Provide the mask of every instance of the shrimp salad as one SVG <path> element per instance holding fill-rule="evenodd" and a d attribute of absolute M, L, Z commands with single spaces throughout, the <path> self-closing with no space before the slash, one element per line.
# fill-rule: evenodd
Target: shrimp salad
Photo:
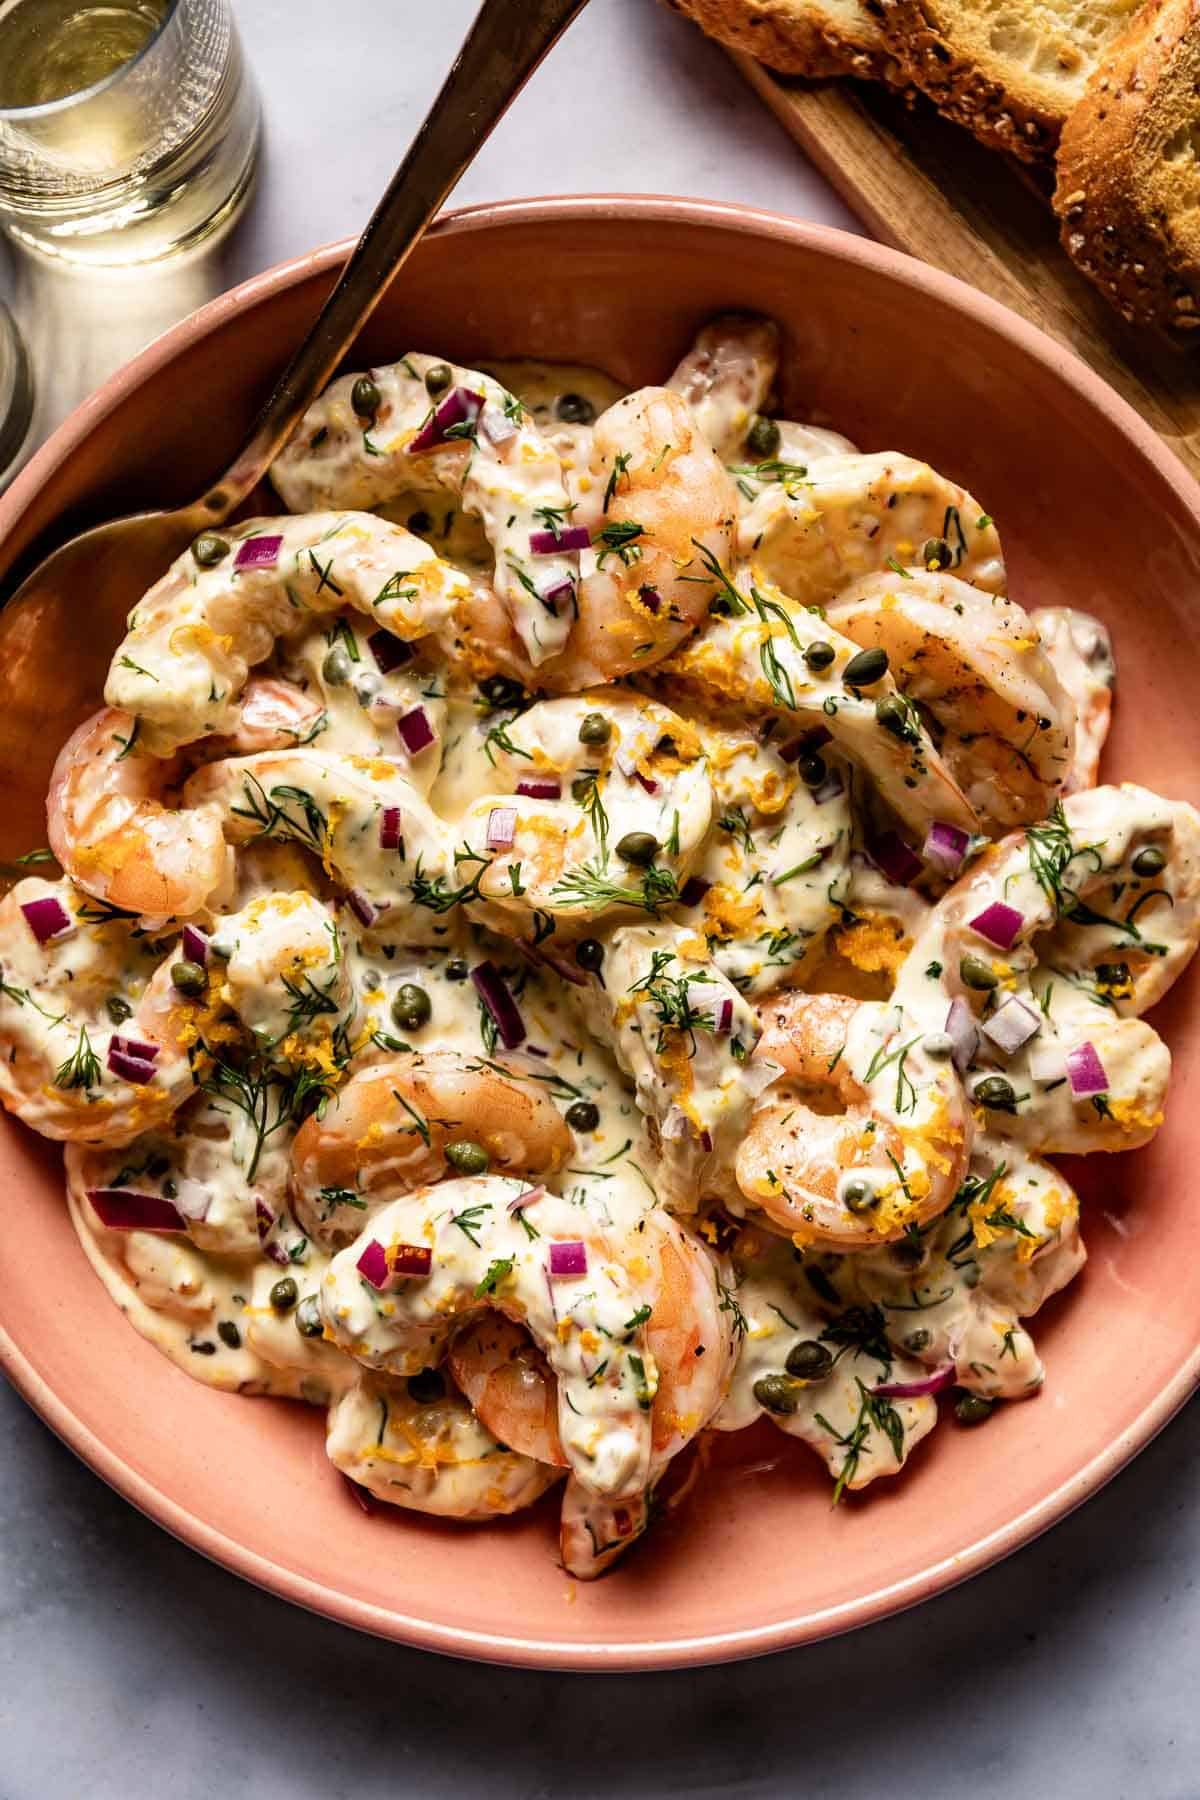
<path fill-rule="evenodd" d="M 286 1395 L 326 1411 L 328 1459 L 362 1497 L 458 1521 L 488 1522 L 560 1489 L 561 1561 L 574 1577 L 600 1575 L 703 1477 L 705 1441 L 763 1420 L 809 1445 L 829 1470 L 833 1498 L 899 1472 L 943 1411 L 972 1426 L 1044 1385 L 1030 1320 L 1084 1265 L 1078 1200 L 1055 1155 L 1134 1150 L 1161 1127 L 1171 1056 L 1144 1016 L 1183 971 L 1200 937 L 1200 815 L 1135 784 L 1097 785 L 1116 666 L 1104 627 L 1081 612 L 1030 612 L 1008 594 L 998 528 L 979 500 L 927 464 L 772 415 L 780 342 L 770 321 L 732 314 L 708 323 L 664 385 L 626 393 L 594 370 L 523 362 L 468 369 L 420 352 L 332 383 L 273 467 L 280 512 L 201 534 L 132 610 L 98 710 L 60 751 L 48 796 L 48 843 L 0 903 L 0 1101 L 35 1131 L 64 1143 L 69 1207 L 86 1254 L 128 1320 L 191 1376 L 231 1393 Z"/>

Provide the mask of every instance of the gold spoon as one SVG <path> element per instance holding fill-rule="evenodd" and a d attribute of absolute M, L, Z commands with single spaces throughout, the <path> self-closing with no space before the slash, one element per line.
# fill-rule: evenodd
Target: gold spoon
<path fill-rule="evenodd" d="M 533 72 L 587 0 L 485 0 L 432 107 L 307 336 L 299 346 L 229 469 L 196 502 L 174 510 L 139 512 L 81 532 L 50 553 L 17 588 L 0 615 L 0 668 L 9 697 L 0 722 L 0 769 L 6 776 L 6 806 L 0 810 L 0 864 L 43 841 L 45 787 L 58 748 L 101 691 L 110 656 L 131 608 L 197 534 L 224 522 L 253 491 L 309 406 L 326 384 L 439 208 Z"/>

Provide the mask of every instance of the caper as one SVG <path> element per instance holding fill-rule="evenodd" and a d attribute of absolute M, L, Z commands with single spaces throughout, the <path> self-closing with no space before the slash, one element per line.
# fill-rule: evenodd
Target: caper
<path fill-rule="evenodd" d="M 920 736 L 913 722 L 910 709 L 898 693 L 880 696 L 876 703 L 875 712 L 877 723 L 892 735 L 904 741 L 913 742 Z"/>
<path fill-rule="evenodd" d="M 572 797 L 577 804 L 584 805 L 590 803 L 596 790 L 596 776 L 588 774 L 577 778 L 572 782 L 571 791 Z"/>
<path fill-rule="evenodd" d="M 994 1410 L 994 1402 L 981 1396 L 971 1393 L 963 1393 L 956 1400 L 954 1410 L 956 1416 L 961 1423 L 971 1425 L 981 1423 L 991 1416 Z"/>
<path fill-rule="evenodd" d="M 836 653 L 833 645 L 823 640 L 816 640 L 803 651 L 803 660 L 810 671 L 819 672 L 828 668 L 835 661 Z"/>
<path fill-rule="evenodd" d="M 161 1154 L 154 1154 L 149 1159 L 146 1166 L 146 1172 L 150 1177 L 157 1179 L 166 1173 L 170 1166 L 169 1159 Z"/>
<path fill-rule="evenodd" d="M 857 652 L 841 673 L 843 682 L 846 686 L 863 687 L 874 685 L 888 672 L 889 660 L 887 651 L 877 645 Z"/>
<path fill-rule="evenodd" d="M 601 712 L 589 712 L 583 719 L 580 725 L 578 735 L 579 741 L 586 745 L 605 745 L 612 735 L 612 725 L 610 720 Z"/>
<path fill-rule="evenodd" d="M 593 938 L 584 938 L 575 948 L 575 959 L 579 967 L 589 972 L 600 972 L 604 959 L 604 949 L 601 943 Z"/>
<path fill-rule="evenodd" d="M 753 1397 L 768 1411 L 780 1414 L 794 1413 L 797 1409 L 804 1391 L 803 1384 L 783 1373 L 772 1373 L 758 1378 L 753 1385 Z"/>
<path fill-rule="evenodd" d="M 801 1341 L 793 1345 L 787 1356 L 785 1366 L 789 1375 L 809 1381 L 821 1380 L 829 1374 L 833 1365 L 832 1353 L 827 1346 L 815 1339 Z"/>
<path fill-rule="evenodd" d="M 465 1176 L 477 1176 L 486 1173 L 490 1163 L 488 1152 L 478 1143 L 467 1140 L 460 1140 L 446 1144 L 444 1150 L 445 1159 L 457 1172 Z"/>
<path fill-rule="evenodd" d="M 432 1010 L 431 1001 L 426 991 L 415 984 L 405 983 L 399 989 L 392 1002 L 391 1015 L 395 1025 L 406 1030 L 418 1030 L 430 1021 Z"/>
<path fill-rule="evenodd" d="M 299 1295 L 298 1285 L 294 1277 L 288 1276 L 276 1281 L 270 1289 L 269 1298 L 272 1308 L 280 1312 L 286 1312 L 296 1305 Z"/>
<path fill-rule="evenodd" d="M 445 1378 L 437 1368 L 426 1368 L 407 1380 L 408 1395 L 418 1404 L 430 1404 L 443 1398 L 446 1390 Z"/>
<path fill-rule="evenodd" d="M 241 1334 L 236 1324 L 228 1320 L 218 1321 L 217 1333 L 222 1342 L 231 1349 L 238 1349 L 241 1345 Z"/>
<path fill-rule="evenodd" d="M 645 867 L 651 864 L 659 849 L 659 844 L 652 834 L 645 832 L 632 832 L 624 835 L 616 845 L 617 854 L 626 862 L 634 866 Z"/>
<path fill-rule="evenodd" d="M 352 673 L 352 662 L 344 646 L 336 645 L 325 656 L 322 666 L 322 677 L 331 686 L 345 685 L 350 681 Z"/>
<path fill-rule="evenodd" d="M 726 617 L 731 615 L 733 605 L 725 594 L 716 594 L 710 602 L 708 609 L 709 615 L 715 617 Z"/>
<path fill-rule="evenodd" d="M 425 374 L 424 381 L 428 393 L 433 396 L 443 393 L 453 383 L 453 372 L 449 365 L 443 362 L 430 365 Z"/>
<path fill-rule="evenodd" d="M 762 415 L 757 415 L 749 430 L 746 441 L 748 450 L 758 459 L 764 460 L 775 456 L 780 448 L 781 434 L 778 424 L 773 420 Z"/>
<path fill-rule="evenodd" d="M 998 978 L 989 964 L 979 956 L 969 953 L 961 958 L 959 968 L 960 978 L 966 987 L 980 991 L 989 991 L 998 987 Z"/>
<path fill-rule="evenodd" d="M 575 1101 L 567 1110 L 565 1115 L 566 1123 L 575 1131 L 591 1133 L 595 1131 L 599 1123 L 600 1115 L 598 1106 L 593 1101 Z"/>
<path fill-rule="evenodd" d="M 871 1183 L 861 1178 L 856 1177 L 847 1181 L 842 1188 L 842 1199 L 845 1206 L 853 1213 L 864 1213 L 879 1203 L 879 1194 Z"/>
<path fill-rule="evenodd" d="M 998 1076 L 988 1076 L 976 1084 L 973 1090 L 973 1099 L 987 1109 L 1016 1113 L 1016 1097 L 1014 1088 L 1006 1078 Z"/>
<path fill-rule="evenodd" d="M 1159 875 L 1165 868 L 1167 859 L 1164 851 L 1156 846 L 1148 846 L 1137 852 L 1132 861 L 1132 869 L 1139 877 L 1153 877 Z"/>
<path fill-rule="evenodd" d="M 1108 987 L 1121 987 L 1130 983 L 1131 973 L 1128 964 L 1121 962 L 1103 963 L 1096 966 L 1095 975 L 1099 984 Z"/>
<path fill-rule="evenodd" d="M 948 569 L 953 564 L 953 553 L 947 541 L 940 537 L 934 537 L 925 541 L 921 553 L 923 565 L 928 569 L 943 570 Z"/>
<path fill-rule="evenodd" d="M 456 982 L 466 981 L 469 974 L 469 965 L 465 959 L 456 957 L 449 960 L 446 965 L 444 973 L 446 980 Z"/>
<path fill-rule="evenodd" d="M 374 699 L 382 687 L 382 676 L 374 670 L 357 668 L 351 677 L 355 698 L 363 709 L 369 709 Z"/>
<path fill-rule="evenodd" d="M 917 1328 L 906 1335 L 903 1340 L 905 1348 L 912 1353 L 916 1354 L 927 1350 L 932 1340 L 932 1334 L 927 1328 Z"/>
<path fill-rule="evenodd" d="M 204 993 L 206 985 L 206 974 L 203 966 L 191 960 L 182 959 L 172 964 L 170 974 L 173 985 L 181 992 L 187 995 L 194 996 Z"/>
<path fill-rule="evenodd" d="M 946 1032 L 932 1032 L 923 1037 L 922 1044 L 925 1053 L 936 1060 L 945 1060 L 952 1055 L 954 1046 L 953 1041 Z"/>
<path fill-rule="evenodd" d="M 118 994 L 108 997 L 105 1003 L 106 1011 L 113 1024 L 119 1024 L 130 1018 L 133 1010 L 130 1004 Z"/>
<path fill-rule="evenodd" d="M 172 1200 L 178 1197 L 178 1183 L 172 1178 L 168 1177 L 162 1184 L 162 1192 L 165 1197 Z"/>
<path fill-rule="evenodd" d="M 814 754 L 802 758 L 798 765 L 798 772 L 803 783 L 808 787 L 814 789 L 819 788 L 827 777 L 828 771 L 827 765 L 821 756 Z"/>
<path fill-rule="evenodd" d="M 307 1338 L 320 1338 L 323 1334 L 324 1328 L 319 1299 L 315 1294 L 305 1296 L 296 1309 L 294 1321 L 299 1334 Z"/>
<path fill-rule="evenodd" d="M 479 691 L 486 702 L 493 708 L 501 708 L 518 704 L 523 694 L 524 690 L 520 682 L 510 677 L 502 675 L 493 675 L 479 683 Z"/>
<path fill-rule="evenodd" d="M 219 564 L 230 552 L 230 544 L 217 534 L 210 532 L 201 532 L 193 541 L 191 547 L 194 559 L 201 568 L 210 568 Z"/>
<path fill-rule="evenodd" d="M 431 515 L 423 509 L 419 509 L 407 517 L 406 523 L 407 529 L 417 535 L 426 535 L 434 529 L 434 521 Z"/>
<path fill-rule="evenodd" d="M 371 419 L 376 415 L 382 402 L 381 392 L 376 382 L 369 376 L 360 376 L 353 384 L 351 391 L 351 403 L 353 411 L 360 417 Z"/>
<path fill-rule="evenodd" d="M 595 418 L 595 407 L 586 397 L 572 392 L 560 396 L 556 401 L 555 410 L 557 417 L 564 422 L 574 424 L 591 424 Z"/>

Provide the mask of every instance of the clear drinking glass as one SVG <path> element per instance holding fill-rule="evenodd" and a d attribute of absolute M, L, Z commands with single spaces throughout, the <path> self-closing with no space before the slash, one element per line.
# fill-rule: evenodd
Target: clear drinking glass
<path fill-rule="evenodd" d="M 24 441 L 31 417 L 33 393 L 28 362 L 22 341 L 6 307 L 0 302 L 0 488 L 4 485 L 5 472 L 13 462 Z"/>
<path fill-rule="evenodd" d="M 142 262 L 174 254 L 206 239 L 234 218 L 250 190 L 257 156 L 260 117 L 257 93 L 246 67 L 227 0 L 0 0 L 0 226 L 25 247 L 72 262 L 110 265 Z"/>

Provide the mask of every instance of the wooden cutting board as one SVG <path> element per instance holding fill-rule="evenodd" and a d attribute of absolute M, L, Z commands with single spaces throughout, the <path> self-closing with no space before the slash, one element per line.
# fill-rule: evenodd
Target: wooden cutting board
<path fill-rule="evenodd" d="M 747 55 L 730 52 L 739 69 L 875 238 L 972 284 L 1019 313 L 1073 350 L 1138 410 L 1196 476 L 1200 477 L 1200 352 L 1182 352 L 1128 327 L 1078 272 L 1059 244 L 1056 221 L 1036 176 L 977 143 L 968 133 L 940 118 L 922 98 L 913 107 L 882 85 L 853 81 L 806 83 L 773 74 Z"/>

